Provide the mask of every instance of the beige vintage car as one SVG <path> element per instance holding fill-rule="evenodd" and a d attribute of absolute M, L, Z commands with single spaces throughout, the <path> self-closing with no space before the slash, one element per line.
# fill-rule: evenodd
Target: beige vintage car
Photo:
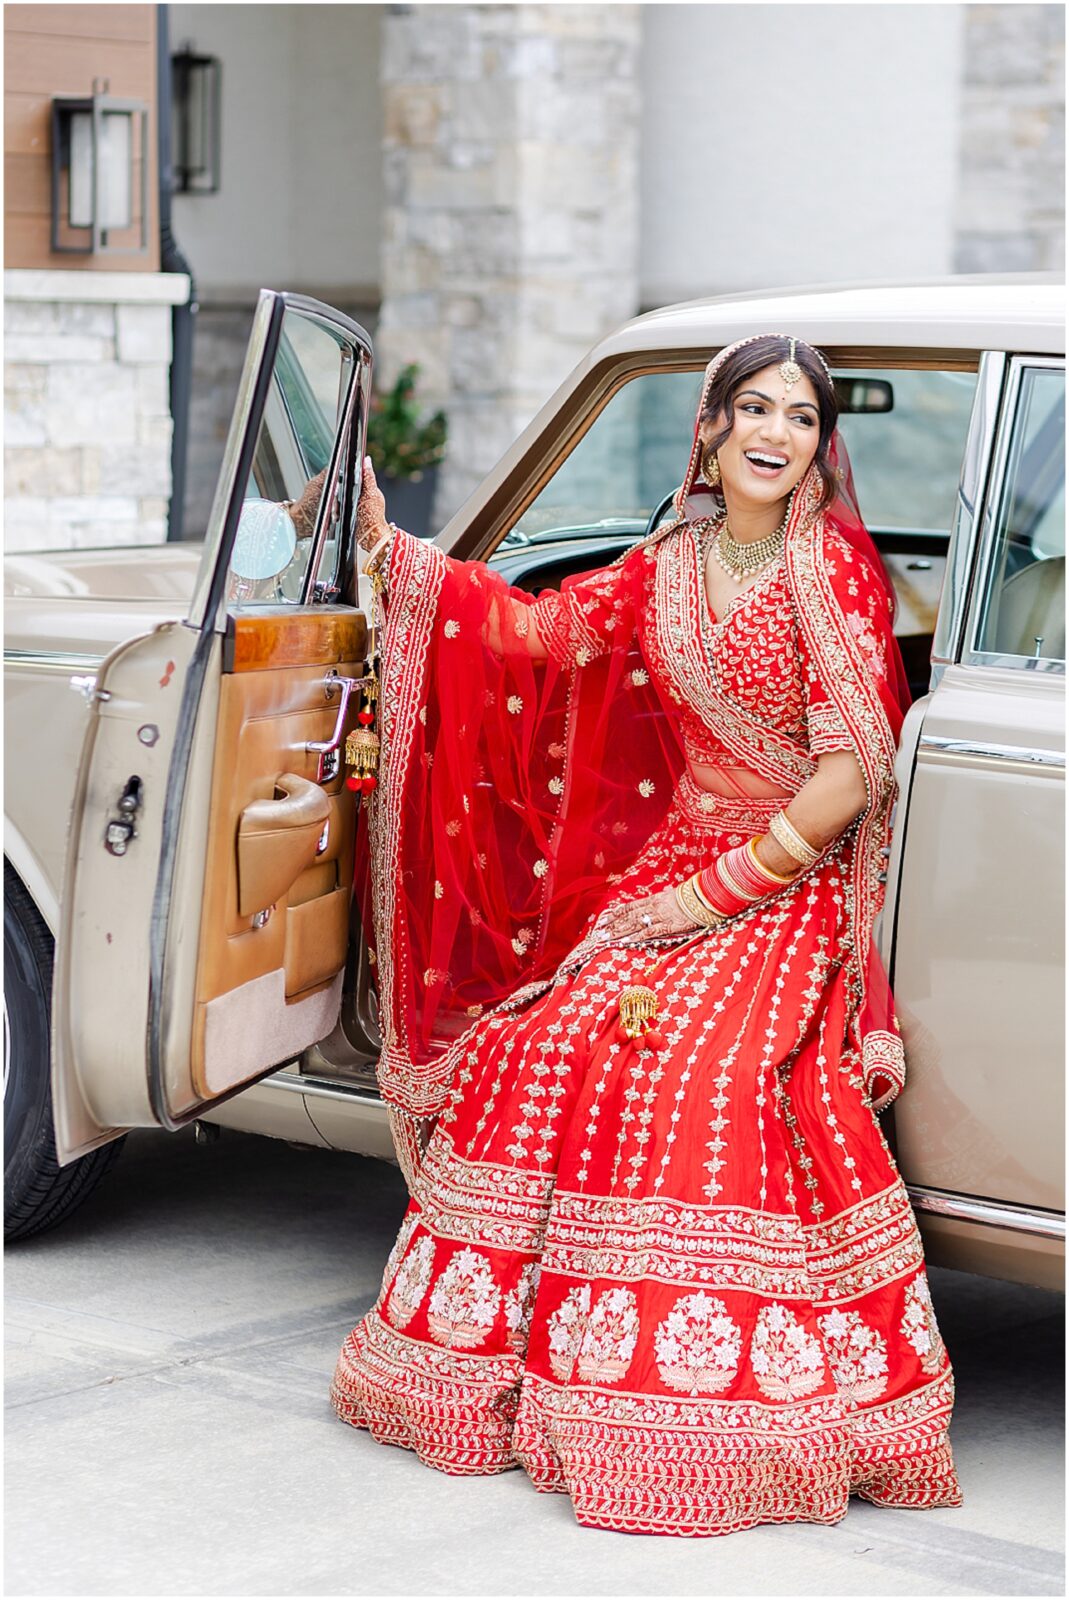
<path fill-rule="evenodd" d="M 379 1037 L 365 949 L 351 896 L 356 798 L 344 786 L 339 750 L 354 715 L 368 638 L 351 534 L 373 354 L 365 332 L 326 305 L 265 291 L 260 300 L 205 543 L 9 557 L 6 563 L 7 1234 L 18 1239 L 61 1220 L 89 1193 L 129 1127 L 230 1127 L 389 1159 L 393 1149 L 373 1077 Z M 884 1118 L 934 1262 L 1038 1284 L 1060 1284 L 1063 1259 L 1064 352 L 1061 286 L 1045 279 L 976 279 L 709 299 L 647 314 L 602 341 L 568 378 L 439 538 L 452 554 L 491 559 L 513 583 L 535 591 L 610 560 L 662 517 L 682 469 L 702 368 L 715 349 L 753 330 L 786 329 L 820 345 L 834 365 L 863 512 L 896 577 L 900 636 L 915 699 L 901 735 L 898 800 L 879 935 L 907 1045 L 908 1086 Z M 322 489 L 303 524 L 280 505 Z"/>

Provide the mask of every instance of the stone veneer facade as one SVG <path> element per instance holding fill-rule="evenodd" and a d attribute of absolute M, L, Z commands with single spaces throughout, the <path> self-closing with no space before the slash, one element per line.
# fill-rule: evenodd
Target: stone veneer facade
<path fill-rule="evenodd" d="M 1064 7 L 1056 4 L 1005 4 L 966 6 L 960 138 L 959 186 L 954 271 L 961 272 L 1057 270 L 1064 268 L 1064 92 Z"/>
<path fill-rule="evenodd" d="M 5 272 L 5 549 L 15 551 L 164 542 L 171 485 L 171 422 L 169 387 L 172 306 L 188 299 L 189 278 L 176 274 L 13 270 Z"/>
<path fill-rule="evenodd" d="M 635 312 L 638 304 L 639 7 L 627 4 L 390 6 L 383 20 L 384 213 L 382 235 L 382 303 L 376 341 L 379 386 L 389 383 L 405 360 L 420 362 L 420 400 L 448 409 L 451 442 L 439 485 L 435 522 L 440 526 L 472 490 L 596 338 Z"/>

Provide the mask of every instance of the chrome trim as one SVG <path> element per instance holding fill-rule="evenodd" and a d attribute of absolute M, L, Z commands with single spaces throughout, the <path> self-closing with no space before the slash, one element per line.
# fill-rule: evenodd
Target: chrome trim
<path fill-rule="evenodd" d="M 990 578 L 996 550 L 996 525 L 1003 504 L 1008 464 L 1014 444 L 1020 397 L 1025 371 L 1038 369 L 1064 372 L 1064 357 L 1014 355 L 1009 362 L 1006 386 L 1000 411 L 991 471 L 988 480 L 982 513 L 978 560 L 968 606 L 966 634 L 958 660 L 970 665 L 1011 665 L 1022 671 L 1022 663 L 1028 663 L 1027 670 L 1064 670 L 1064 662 L 1038 660 L 1027 656 L 1009 656 L 981 650 L 977 646 L 990 600 Z"/>
<path fill-rule="evenodd" d="M 99 667 L 106 658 L 105 654 L 94 655 L 69 652 L 40 651 L 11 648 L 4 650 L 4 667 L 22 667 L 60 671 L 70 673 L 72 669 Z"/>
<path fill-rule="evenodd" d="M 1024 763 L 1031 766 L 1046 766 L 1064 771 L 1066 762 L 1065 753 L 1027 747 L 982 743 L 922 733 L 918 742 L 918 748 L 942 755 L 969 757 Z"/>
<path fill-rule="evenodd" d="M 188 624 L 199 630 L 203 628 L 210 608 L 220 554 L 220 548 L 235 487 L 235 477 L 244 446 L 250 417 L 257 402 L 263 358 L 272 329 L 275 306 L 281 297 L 271 291 L 261 289 L 254 316 L 241 377 L 207 525 L 203 552 L 188 613 Z"/>
<path fill-rule="evenodd" d="M 974 571 L 981 503 L 988 482 L 1007 364 L 1007 355 L 1000 351 L 985 351 L 980 360 L 973 406 L 964 449 L 957 498 L 932 649 L 930 688 L 936 687 L 946 666 L 960 658 L 970 595 L 970 575 Z"/>
<path fill-rule="evenodd" d="M 1065 1240 L 1065 1214 L 1014 1206 L 914 1185 L 907 1184 L 906 1188 L 914 1209 L 926 1213 L 1061 1241 Z"/>
<path fill-rule="evenodd" d="M 314 1098 L 342 1099 L 355 1100 L 381 1109 L 385 1115 L 385 1103 L 380 1097 L 361 1086 L 308 1076 L 299 1076 L 288 1071 L 281 1071 L 275 1075 L 263 1080 L 263 1085 L 307 1094 Z"/>

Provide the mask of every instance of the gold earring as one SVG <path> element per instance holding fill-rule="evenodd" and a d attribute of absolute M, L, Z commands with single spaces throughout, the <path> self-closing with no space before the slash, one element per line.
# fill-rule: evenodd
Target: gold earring
<path fill-rule="evenodd" d="M 707 447 L 703 453 L 701 467 L 703 478 L 708 485 L 715 488 L 720 482 L 721 474 L 719 462 L 715 450 L 711 447 Z"/>

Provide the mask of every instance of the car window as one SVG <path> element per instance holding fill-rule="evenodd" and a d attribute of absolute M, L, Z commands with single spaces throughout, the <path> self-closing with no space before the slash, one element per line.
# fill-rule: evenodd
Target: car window
<path fill-rule="evenodd" d="M 1065 369 L 1021 363 L 1012 377 L 1010 394 L 1017 394 L 1001 482 L 993 486 L 997 501 L 975 617 L 971 659 L 1011 658 L 1023 667 L 1029 660 L 1065 662 Z"/>
<path fill-rule="evenodd" d="M 602 531 L 609 518 L 643 527 L 655 506 L 679 484 L 686 466 L 701 383 L 701 372 L 646 373 L 629 381 L 610 400 L 546 486 L 516 522 L 515 537 Z M 893 401 L 890 411 L 842 415 L 839 424 L 851 456 L 862 511 L 871 530 L 915 530 L 949 534 L 976 377 L 974 373 L 851 368 L 848 376 L 878 378 L 891 385 Z"/>
<path fill-rule="evenodd" d="M 834 375 L 853 380 L 872 377 L 889 386 L 892 406 L 882 411 L 842 413 L 839 424 L 850 453 L 862 514 L 878 541 L 899 595 L 895 634 L 916 640 L 913 678 L 927 680 L 929 647 L 938 612 L 961 463 L 976 385 L 976 373 L 881 368 L 842 369 Z M 504 551 L 531 541 L 541 544 L 564 538 L 603 537 L 615 528 L 628 537 L 640 536 L 652 512 L 681 481 L 687 460 L 702 378 L 701 371 L 646 373 L 631 379 L 613 396 L 503 542 Z"/>
<path fill-rule="evenodd" d="M 228 572 L 226 595 L 229 604 L 300 603 L 328 464 L 352 366 L 348 347 L 329 326 L 287 307 Z"/>
<path fill-rule="evenodd" d="M 627 382 L 610 400 L 545 487 L 517 521 L 513 539 L 556 532 L 573 534 L 600 531 L 609 523 L 632 525 L 639 534 L 658 503 L 681 481 L 689 453 L 695 413 L 700 395 L 702 376 L 701 372 L 645 373 Z"/>

